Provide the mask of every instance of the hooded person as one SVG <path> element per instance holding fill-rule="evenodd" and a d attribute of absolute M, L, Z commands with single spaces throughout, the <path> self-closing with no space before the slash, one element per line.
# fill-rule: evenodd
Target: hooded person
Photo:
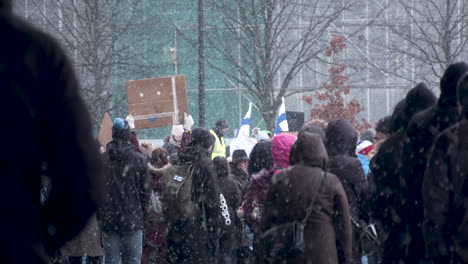
<path fill-rule="evenodd" d="M 405 143 L 403 148 L 401 174 L 402 178 L 405 180 L 406 186 L 403 191 L 406 199 L 404 217 L 403 221 L 407 222 L 411 238 L 411 242 L 408 246 L 408 254 L 405 263 L 416 263 L 425 256 L 424 244 L 421 229 L 423 218 L 423 208 L 421 195 L 423 176 L 425 171 L 430 150 L 436 136 L 449 127 L 459 121 L 460 117 L 458 110 L 456 92 L 456 85 L 462 75 L 468 72 L 468 64 L 464 62 L 449 65 L 441 79 L 440 84 L 441 93 L 437 104 L 415 115 L 412 119 L 406 130 Z"/>
<path fill-rule="evenodd" d="M 4 113 L 1 140 L 2 145 L 0 179 L 3 189 L 0 194 L 0 263 L 47 263 L 47 256 L 52 254 L 81 231 L 92 215 L 98 203 L 104 199 L 100 181 L 103 180 L 103 167 L 98 145 L 92 136 L 92 124 L 89 113 L 80 92 L 80 87 L 72 64 L 57 40 L 21 19 L 13 11 L 14 0 L 0 0 L 0 31 L 4 37 L 0 44 L 0 85 L 2 92 L 2 102 L 0 109 Z M 47 172 L 46 178 L 51 182 L 47 200 L 41 204 L 41 174 L 44 168 Z"/>
<path fill-rule="evenodd" d="M 292 146 L 296 139 L 296 136 L 286 133 L 285 133 L 274 136 L 271 143 L 271 150 L 273 162 L 271 167 L 262 169 L 260 172 L 252 175 L 244 199 L 242 206 L 244 213 L 244 219 L 254 233 L 255 238 L 254 241 L 254 249 L 257 257 L 261 258 L 260 248 L 258 239 L 261 233 L 261 223 L 262 213 L 264 209 L 265 196 L 271 182 L 271 177 L 279 172 L 283 169 L 289 167 L 289 156 Z M 261 259 L 259 261 L 261 264 Z"/>
<path fill-rule="evenodd" d="M 429 261 L 434 264 L 451 263 L 468 263 L 468 182 L 466 178 L 468 174 L 468 168 L 466 160 L 468 156 L 468 115 L 468 73 L 459 80 L 457 88 L 458 96 L 458 103 L 460 107 L 461 121 L 443 132 L 436 139 L 428 163 L 423 182 L 422 193 L 424 212 L 423 233 Z"/>
<path fill-rule="evenodd" d="M 293 221 L 302 221 L 306 216 L 306 212 L 314 194 L 315 186 L 318 186 L 322 175 L 323 179 L 317 191 L 316 198 L 312 206 L 312 210 L 305 223 L 304 232 L 304 240 L 305 248 L 303 253 L 296 258 L 281 263 L 351 263 L 352 231 L 347 198 L 340 180 L 333 173 L 326 173 L 328 160 L 328 156 L 320 135 L 304 132 L 299 134 L 298 138 L 291 149 L 290 160 L 291 167 L 273 176 L 271 185 L 268 190 L 266 195 L 264 215 L 262 219 L 262 230 L 265 231 L 278 225 L 289 223 Z"/>
<path fill-rule="evenodd" d="M 210 157 L 210 152 L 214 142 L 214 138 L 210 132 L 203 128 L 197 128 L 192 130 L 191 137 L 191 141 L 178 155 L 179 160 L 178 164 L 167 169 L 164 173 L 164 179 L 180 181 L 180 177 L 189 177 L 185 175 L 179 176 L 176 171 L 182 166 L 190 166 L 192 171 L 191 177 L 192 184 L 188 196 L 194 208 L 193 214 L 189 218 L 179 219 L 170 219 L 167 217 L 173 213 L 169 211 L 174 209 L 171 206 L 165 205 L 163 200 L 163 213 L 168 221 L 169 227 L 167 236 L 168 250 L 168 263 L 209 263 L 215 261 L 219 256 L 219 248 L 220 232 L 222 231 L 225 220 L 220 208 L 221 203 L 216 172 L 212 161 Z M 166 180 L 163 180 L 165 189 L 168 186 Z M 166 195 L 163 189 L 163 198 Z"/>
<path fill-rule="evenodd" d="M 420 83 L 410 90 L 403 101 L 396 107 L 392 116 L 393 122 L 391 136 L 384 141 L 372 162 L 369 180 L 371 188 L 371 207 L 373 219 L 378 223 L 383 241 L 383 263 L 396 263 L 401 260 L 405 260 L 407 242 L 405 232 L 404 210 L 402 210 L 406 198 L 401 191 L 405 186 L 405 180 L 401 176 L 400 169 L 405 162 L 402 157 L 406 129 L 412 117 L 419 112 L 424 110 L 434 105 L 437 100 L 433 92 L 424 83 Z"/>
<path fill-rule="evenodd" d="M 212 152 L 211 157 L 213 159 L 217 156 L 227 157 L 226 153 L 227 151 L 227 147 L 224 138 L 229 128 L 228 124 L 225 120 L 221 118 L 216 122 L 215 126 L 216 127 L 211 130 L 210 131 L 214 138 L 214 143 Z"/>
<path fill-rule="evenodd" d="M 318 125 L 311 124 L 311 125 L 304 126 L 299 132 L 299 134 L 305 132 L 314 133 L 319 135 L 322 140 L 323 143 L 325 144 L 326 139 L 325 132 L 324 128 Z"/>
<path fill-rule="evenodd" d="M 356 155 L 356 145 L 358 141 L 359 134 L 349 121 L 342 119 L 338 119 L 329 123 L 326 132 L 326 146 L 330 161 L 328 165 L 329 172 L 334 174 L 339 178 L 342 183 L 348 199 L 350 215 L 355 221 L 368 220 L 368 210 L 367 206 L 368 202 L 369 188 L 362 166 Z M 358 236 L 353 228 L 353 250 L 352 263 L 361 263 L 361 246 L 358 242 Z"/>
<path fill-rule="evenodd" d="M 171 164 L 175 164 L 177 161 L 177 157 L 179 150 L 181 146 L 181 143 L 184 132 L 184 126 L 182 125 L 176 125 L 172 126 L 171 134 L 169 137 L 168 141 L 164 143 L 163 148 L 168 152 L 169 156 L 169 160 Z"/>
<path fill-rule="evenodd" d="M 121 118 L 115 118 L 112 129 L 112 136 L 113 140 L 107 144 L 106 151 L 104 155 L 106 166 L 106 199 L 104 205 L 97 211 L 97 218 L 103 234 L 102 240 L 105 252 L 105 259 L 111 263 L 117 263 L 120 259 L 120 253 L 125 252 L 122 263 L 141 262 L 143 243 L 143 232 L 146 222 L 148 214 L 148 208 L 150 197 L 150 179 L 147 164 L 147 158 L 137 151 L 130 142 L 132 135 L 131 130 L 127 121 Z"/>

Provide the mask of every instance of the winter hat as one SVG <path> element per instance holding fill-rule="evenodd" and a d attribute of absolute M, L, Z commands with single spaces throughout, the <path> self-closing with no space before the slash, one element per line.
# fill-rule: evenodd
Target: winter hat
<path fill-rule="evenodd" d="M 222 118 L 218 120 L 215 124 L 216 128 L 221 129 L 229 128 L 229 126 L 227 122 Z"/>
<path fill-rule="evenodd" d="M 113 123 L 112 132 L 112 136 L 113 140 L 117 140 L 128 141 L 131 139 L 131 130 L 128 124 L 128 122 L 121 118 L 116 118 Z"/>
<path fill-rule="evenodd" d="M 266 132 L 262 131 L 258 131 L 257 136 L 256 134 L 255 138 L 257 141 L 266 140 L 270 140 L 270 138 Z"/>
<path fill-rule="evenodd" d="M 172 129 L 171 134 L 174 136 L 178 137 L 182 136 L 184 132 L 184 128 L 183 125 L 176 125 L 172 126 Z"/>
<path fill-rule="evenodd" d="M 365 155 L 372 151 L 374 149 L 374 145 L 369 141 L 365 140 L 360 140 L 357 145 L 356 152 L 360 154 Z"/>
<path fill-rule="evenodd" d="M 460 62 L 453 64 L 449 65 L 440 81 L 440 86 L 441 92 L 438 103 L 439 105 L 456 106 L 457 104 L 456 96 L 457 96 L 456 86 L 458 82 L 462 75 L 468 72 L 468 64 L 464 62 Z"/>
<path fill-rule="evenodd" d="M 203 128 L 197 128 L 192 130 L 191 136 L 191 140 L 193 140 L 186 146 L 200 146 L 206 149 L 208 149 L 213 145 L 214 141 L 214 136 L 207 130 Z"/>
<path fill-rule="evenodd" d="M 374 139 L 374 138 L 376 134 L 376 132 L 375 130 L 371 128 L 371 129 L 366 130 L 362 132 L 360 136 L 361 140 L 367 140 L 371 142 L 372 144 Z"/>
<path fill-rule="evenodd" d="M 463 115 L 466 119 L 468 116 L 468 73 L 461 77 L 457 85 L 457 90 L 458 100 L 459 104 L 463 107 Z"/>
<path fill-rule="evenodd" d="M 148 157 L 150 157 L 152 156 L 153 148 L 154 150 L 152 143 L 148 141 L 144 141 L 140 144 L 141 146 L 141 148 L 142 154 Z"/>
<path fill-rule="evenodd" d="M 238 149 L 234 151 L 232 155 L 232 161 L 235 163 L 244 161 L 248 161 L 249 159 L 245 150 L 243 149 Z"/>

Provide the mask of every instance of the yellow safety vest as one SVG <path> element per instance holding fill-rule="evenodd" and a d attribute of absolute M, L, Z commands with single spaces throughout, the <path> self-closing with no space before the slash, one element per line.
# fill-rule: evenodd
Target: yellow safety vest
<path fill-rule="evenodd" d="M 215 140 L 212 153 L 212 159 L 213 159 L 218 156 L 226 157 L 226 151 L 225 142 L 223 137 L 219 138 L 216 133 L 212 130 L 210 130 L 210 133 L 214 136 Z"/>

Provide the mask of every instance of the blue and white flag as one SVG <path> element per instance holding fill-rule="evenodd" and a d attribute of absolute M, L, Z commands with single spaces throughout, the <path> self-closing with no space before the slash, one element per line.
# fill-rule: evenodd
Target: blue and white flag
<path fill-rule="evenodd" d="M 284 97 L 282 97 L 282 103 L 279 109 L 278 116 L 276 122 L 276 124 L 275 135 L 279 134 L 282 132 L 289 131 L 285 108 L 285 104 Z"/>
<path fill-rule="evenodd" d="M 254 138 L 250 138 L 250 127 L 251 115 L 252 103 L 249 103 L 249 108 L 245 116 L 240 125 L 240 127 L 236 133 L 235 137 L 232 141 L 230 145 L 230 153 L 232 154 L 235 150 L 239 149 L 243 149 L 246 151 L 247 155 L 250 155 L 250 153 L 253 148 L 257 142 Z"/>
<path fill-rule="evenodd" d="M 237 131 L 235 138 L 238 138 L 240 133 L 241 133 L 248 137 L 250 133 L 250 127 L 251 115 L 252 103 L 249 103 L 249 108 L 245 116 L 240 125 L 240 127 Z"/>

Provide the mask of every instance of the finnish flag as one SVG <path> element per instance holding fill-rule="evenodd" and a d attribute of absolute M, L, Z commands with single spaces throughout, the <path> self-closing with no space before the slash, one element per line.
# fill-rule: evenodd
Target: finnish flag
<path fill-rule="evenodd" d="M 235 138 L 238 138 L 240 133 L 241 133 L 248 137 L 250 133 L 250 127 L 251 115 L 252 103 L 249 103 L 249 108 L 245 116 L 240 125 L 240 127 L 237 131 Z"/>
<path fill-rule="evenodd" d="M 250 153 L 257 142 L 254 138 L 250 138 L 250 125 L 251 115 L 252 103 L 250 103 L 249 108 L 237 132 L 235 137 L 232 141 L 230 145 L 230 153 L 232 154 L 235 150 L 242 149 L 246 151 L 247 155 L 250 155 Z"/>
<path fill-rule="evenodd" d="M 276 124 L 275 135 L 279 134 L 282 132 L 289 131 L 285 108 L 285 104 L 284 97 L 282 97 L 282 103 L 279 109 L 278 116 L 276 122 Z"/>

